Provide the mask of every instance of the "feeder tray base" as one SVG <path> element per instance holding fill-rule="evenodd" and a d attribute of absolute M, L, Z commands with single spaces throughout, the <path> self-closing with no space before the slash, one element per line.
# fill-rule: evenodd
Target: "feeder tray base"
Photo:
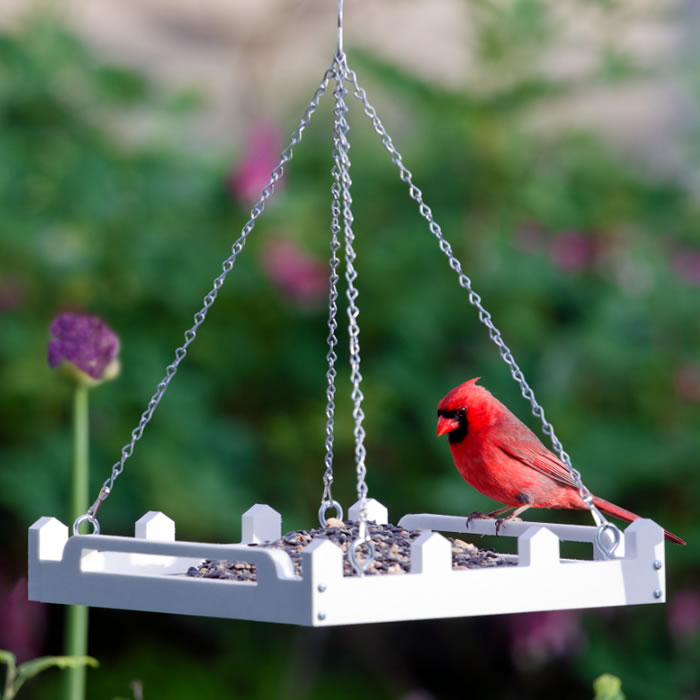
<path fill-rule="evenodd" d="M 320 626 L 665 602 L 664 544 L 662 528 L 650 520 L 637 520 L 626 529 L 614 559 L 604 560 L 595 551 L 593 560 L 561 559 L 559 551 L 560 539 L 594 543 L 595 527 L 508 521 L 500 530 L 500 535 L 518 537 L 518 555 L 496 555 L 509 564 L 460 570 L 453 569 L 453 545 L 436 531 L 489 535 L 495 535 L 495 520 L 473 520 L 467 528 L 465 516 L 408 515 L 399 520 L 398 529 L 422 532 L 409 542 L 410 562 L 406 575 L 345 576 L 343 551 L 327 537 L 316 537 L 300 550 L 300 575 L 286 550 L 256 545 L 281 539 L 281 516 L 267 505 L 255 505 L 243 515 L 241 544 L 215 544 L 175 541 L 175 523 L 160 512 L 149 512 L 136 522 L 135 538 L 103 535 L 68 535 L 68 528 L 55 518 L 42 517 L 29 528 L 29 599 L 46 602 Z M 207 560 L 250 563 L 256 567 L 256 581 L 236 581 L 186 576 L 187 571 Z M 373 500 L 367 516 L 383 525 L 388 521 L 385 508 Z M 357 518 L 357 503 L 350 511 L 350 518 Z"/>

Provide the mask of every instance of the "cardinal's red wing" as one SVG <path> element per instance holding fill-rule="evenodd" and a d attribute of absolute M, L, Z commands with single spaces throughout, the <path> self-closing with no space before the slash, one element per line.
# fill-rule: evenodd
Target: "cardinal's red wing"
<path fill-rule="evenodd" d="M 566 466 L 550 451 L 546 448 L 533 432 L 528 429 L 524 424 L 516 426 L 510 426 L 511 430 L 507 434 L 506 439 L 500 439 L 496 441 L 497 445 L 504 453 L 546 476 L 562 486 L 577 488 Z"/>

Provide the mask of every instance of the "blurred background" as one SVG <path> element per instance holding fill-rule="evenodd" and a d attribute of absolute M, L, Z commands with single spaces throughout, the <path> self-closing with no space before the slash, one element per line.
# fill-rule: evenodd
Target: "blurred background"
<path fill-rule="evenodd" d="M 89 651 L 102 665 L 88 672 L 89 698 L 132 697 L 131 683 L 141 683 L 146 698 L 236 697 L 255 698 L 590 698 L 592 679 L 606 671 L 620 676 L 629 698 L 700 699 L 700 528 L 695 517 L 700 490 L 700 319 L 700 130 L 700 16 L 695 2 L 495 0 L 346 0 L 345 42 L 349 60 L 464 266 L 591 491 L 663 524 L 690 543 L 667 547 L 667 605 L 312 630 L 274 625 L 92 609 Z M 46 361 L 49 323 L 62 310 L 99 314 L 121 338 L 121 376 L 91 392 L 91 496 L 93 500 L 183 338 L 335 50 L 335 1 L 225 0 L 33 3 L 3 0 L 0 10 L 0 402 L 0 645 L 24 659 L 62 652 L 63 608 L 26 602 L 26 531 L 42 514 L 68 521 L 71 450 L 71 386 Z M 255 502 L 268 503 L 284 514 L 283 531 L 313 527 L 322 492 L 332 99 L 327 95 L 169 390 L 100 515 L 103 532 L 128 535 L 145 510 L 162 510 L 176 521 L 179 539 L 225 542 L 240 539 L 240 514 Z M 358 104 L 351 102 L 351 150 L 370 495 L 387 505 L 394 524 L 406 512 L 468 513 L 495 505 L 460 480 L 445 442 L 435 439 L 435 405 L 450 388 L 474 375 L 534 428 L 528 408 Z M 348 507 L 356 498 L 345 332 L 340 334 L 335 497 Z M 26 698 L 57 698 L 60 673 L 52 670 L 22 689 Z M 585 513 L 538 512 L 528 517 L 589 524 Z"/>

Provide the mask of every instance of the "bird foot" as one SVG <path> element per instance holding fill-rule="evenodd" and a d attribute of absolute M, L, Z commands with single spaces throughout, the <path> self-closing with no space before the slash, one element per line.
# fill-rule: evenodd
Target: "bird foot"
<path fill-rule="evenodd" d="M 468 528 L 472 520 L 477 519 L 488 519 L 492 516 L 490 514 L 486 514 L 482 512 L 474 511 L 467 517 L 466 522 Z"/>
<path fill-rule="evenodd" d="M 496 535 L 498 535 L 501 528 L 506 522 L 522 522 L 521 518 L 514 515 L 509 515 L 502 518 L 496 519 Z"/>

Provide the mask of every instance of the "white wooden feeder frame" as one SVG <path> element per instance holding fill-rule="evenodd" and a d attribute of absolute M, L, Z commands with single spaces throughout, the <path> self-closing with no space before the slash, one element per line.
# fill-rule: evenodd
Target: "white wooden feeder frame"
<path fill-rule="evenodd" d="M 68 535 L 68 527 L 53 517 L 42 517 L 29 528 L 29 599 L 45 602 L 320 626 L 652 603 L 665 602 L 664 530 L 651 520 L 639 519 L 627 527 L 613 559 L 602 559 L 594 550 L 591 561 L 560 558 L 560 540 L 595 543 L 596 527 L 507 521 L 501 528 L 500 535 L 518 538 L 518 555 L 501 555 L 518 565 L 453 571 L 450 542 L 435 530 L 483 535 L 495 535 L 495 520 L 474 520 L 467 526 L 465 517 L 427 514 L 405 515 L 398 524 L 405 529 L 425 531 L 411 546 L 410 573 L 344 577 L 342 549 L 326 538 L 318 537 L 302 550 L 302 576 L 295 575 L 291 557 L 284 551 L 247 545 L 281 538 L 281 515 L 268 505 L 255 505 L 242 515 L 242 542 L 236 545 L 175 541 L 175 522 L 162 513 L 150 511 L 135 523 L 135 537 L 96 535 Z M 257 582 L 197 578 L 184 575 L 189 567 L 199 565 L 203 559 L 242 561 L 256 565 Z M 388 522 L 387 508 L 370 498 L 368 517 L 380 524 Z M 357 504 L 350 510 L 350 519 L 358 517 Z"/>

